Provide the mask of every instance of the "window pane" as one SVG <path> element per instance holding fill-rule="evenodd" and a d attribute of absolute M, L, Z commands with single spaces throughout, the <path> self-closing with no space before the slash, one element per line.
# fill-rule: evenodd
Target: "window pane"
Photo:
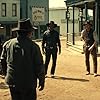
<path fill-rule="evenodd" d="M 12 16 L 17 16 L 17 5 L 16 4 L 12 4 Z"/>
<path fill-rule="evenodd" d="M 6 16 L 6 3 L 2 3 L 1 6 L 1 16 L 4 16 L 2 17 Z"/>

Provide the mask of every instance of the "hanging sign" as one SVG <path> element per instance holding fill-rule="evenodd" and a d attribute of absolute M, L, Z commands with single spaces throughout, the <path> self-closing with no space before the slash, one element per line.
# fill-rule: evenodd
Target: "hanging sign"
<path fill-rule="evenodd" d="M 40 22 L 45 20 L 44 19 L 45 12 L 43 7 L 33 7 L 32 10 L 32 19 L 35 23 L 35 21 L 38 22 L 36 21 Z"/>

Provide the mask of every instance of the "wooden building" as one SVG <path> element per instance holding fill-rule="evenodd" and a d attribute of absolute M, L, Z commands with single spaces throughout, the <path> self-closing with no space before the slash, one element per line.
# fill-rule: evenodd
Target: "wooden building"
<path fill-rule="evenodd" d="M 81 21 L 81 31 L 83 27 L 82 25 L 84 22 L 84 21 L 89 19 L 88 16 L 88 9 L 94 10 L 93 11 L 93 19 L 91 20 L 93 23 L 93 27 L 96 32 L 97 32 L 98 36 L 98 41 L 100 45 L 100 0 L 67 0 L 65 1 L 67 9 L 67 14 L 66 12 L 67 16 L 67 28 L 68 26 L 68 21 L 69 11 L 69 7 L 72 7 L 73 9 L 73 30 L 72 39 L 73 37 L 72 42 L 73 46 L 75 43 L 75 38 L 74 40 L 75 36 L 74 37 L 75 31 L 74 33 L 75 29 L 75 23 L 74 25 L 75 21 L 74 19 L 76 18 L 74 18 L 75 16 L 75 7 L 79 8 L 80 17 Z M 84 15 L 86 16 L 83 16 L 83 11 L 86 13 Z"/>

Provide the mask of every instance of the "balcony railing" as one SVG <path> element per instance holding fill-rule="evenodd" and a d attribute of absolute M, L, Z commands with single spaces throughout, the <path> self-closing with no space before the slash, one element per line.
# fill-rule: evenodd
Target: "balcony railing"
<path fill-rule="evenodd" d="M 83 1 L 85 0 L 66 0 L 67 4 L 72 4 Z"/>
<path fill-rule="evenodd" d="M 96 0 L 65 0 L 66 4 L 68 5 L 77 3 L 82 2 L 86 2 L 84 1 L 88 2 L 94 1 Z"/>

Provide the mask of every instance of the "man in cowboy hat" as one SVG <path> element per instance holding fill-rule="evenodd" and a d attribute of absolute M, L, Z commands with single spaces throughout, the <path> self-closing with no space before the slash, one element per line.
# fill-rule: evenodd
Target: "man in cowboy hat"
<path fill-rule="evenodd" d="M 89 57 L 90 53 L 91 53 L 93 60 L 94 72 L 94 76 L 97 76 L 97 36 L 96 32 L 93 31 L 91 22 L 88 20 L 84 23 L 84 28 L 85 28 L 81 33 L 81 37 L 84 41 L 83 50 L 85 54 L 85 58 L 86 68 L 87 72 L 86 75 L 90 75 L 90 66 Z"/>
<path fill-rule="evenodd" d="M 45 55 L 45 75 L 47 75 L 48 65 L 49 64 L 51 55 L 52 55 L 52 60 L 53 60 L 52 64 L 51 73 L 50 71 L 51 77 L 54 77 L 56 65 L 57 55 L 58 49 L 59 47 L 59 55 L 61 52 L 61 46 L 59 37 L 59 33 L 53 29 L 58 26 L 57 25 L 57 24 L 54 23 L 54 21 L 49 21 L 51 22 L 46 24 L 48 28 L 47 31 L 44 32 L 42 44 L 42 50 Z"/>
<path fill-rule="evenodd" d="M 39 46 L 30 39 L 31 35 L 35 28 L 32 25 L 29 18 L 27 19 L 23 19 L 18 22 L 18 27 L 13 29 L 12 31 L 17 31 L 19 37 L 11 39 L 4 44 L 3 49 L 1 56 L 1 60 L 6 59 L 7 67 L 7 72 L 5 78 L 5 80 L 8 85 L 9 86 L 12 100 L 36 100 L 36 95 L 37 79 L 39 79 L 39 90 L 43 90 L 44 86 L 45 78 L 43 62 L 43 59 L 40 50 Z"/>

